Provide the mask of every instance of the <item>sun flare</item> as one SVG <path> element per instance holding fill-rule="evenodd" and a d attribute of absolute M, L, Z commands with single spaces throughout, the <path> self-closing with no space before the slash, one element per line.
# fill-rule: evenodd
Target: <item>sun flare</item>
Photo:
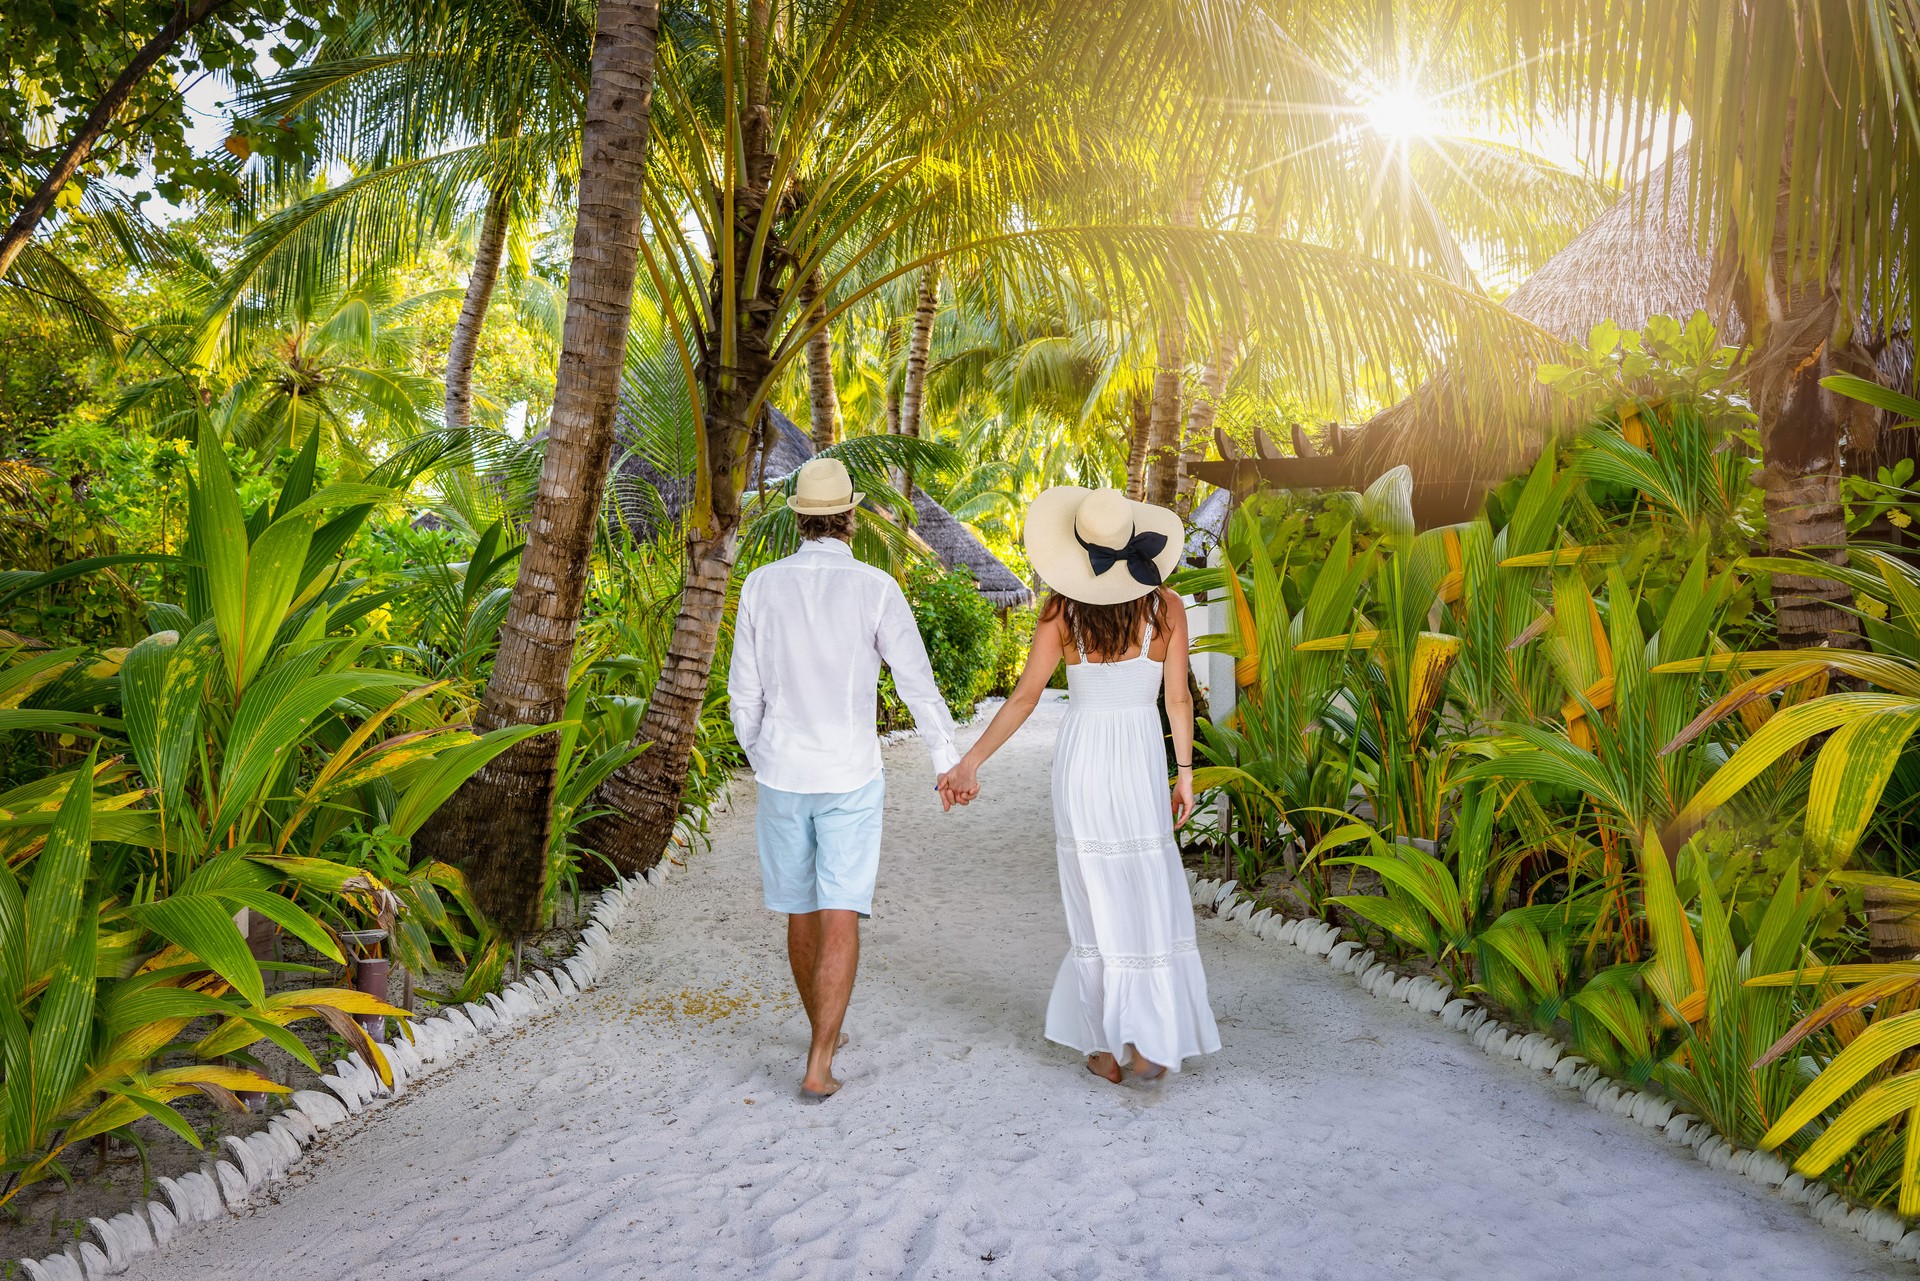
<path fill-rule="evenodd" d="M 1375 131 L 1385 137 L 1400 140 L 1429 136 L 1441 131 L 1435 104 L 1412 83 L 1401 83 L 1383 89 L 1371 97 L 1364 109 L 1368 121 Z"/>

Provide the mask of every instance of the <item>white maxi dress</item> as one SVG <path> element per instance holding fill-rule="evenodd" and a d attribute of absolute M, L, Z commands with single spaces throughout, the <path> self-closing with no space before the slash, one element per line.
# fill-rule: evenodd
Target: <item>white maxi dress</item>
<path fill-rule="evenodd" d="M 1134 1053 L 1176 1072 L 1184 1058 L 1218 1050 L 1220 1044 L 1196 943 L 1192 904 L 1173 834 L 1158 700 L 1163 664 L 1151 658 L 1144 637 L 1138 657 L 1118 662 L 1068 664 L 1068 709 L 1060 730 L 1052 776 L 1057 855 L 1070 947 L 1056 977 L 1046 1014 L 1046 1038 L 1088 1054 L 1105 1050 L 1126 1065 Z"/>

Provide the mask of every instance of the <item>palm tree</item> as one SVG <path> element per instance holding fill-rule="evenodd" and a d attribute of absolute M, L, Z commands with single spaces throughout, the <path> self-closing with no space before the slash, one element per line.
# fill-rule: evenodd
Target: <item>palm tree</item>
<path fill-rule="evenodd" d="M 445 371 L 444 425 L 457 433 L 472 424 L 474 363 L 509 241 L 548 204 L 567 201 L 578 175 L 579 139 L 593 31 L 591 12 L 575 0 L 542 0 L 532 5 L 491 0 L 437 0 L 423 9 L 386 0 L 356 0 L 341 33 L 323 42 L 312 59 L 241 95 L 240 109 L 256 119 L 310 121 L 317 131 L 311 150 L 265 166 L 264 195 L 288 202 L 253 229 L 209 316 L 212 321 L 245 296 L 297 289 L 301 275 L 332 261 L 394 260 L 448 234 L 477 196 L 479 202 L 473 264 L 449 345 Z M 335 163 L 345 163 L 354 175 L 344 182 L 313 190 L 313 172 Z"/>
<path fill-rule="evenodd" d="M 821 300 L 823 285 L 819 271 L 808 276 L 803 303 L 806 313 L 806 323 L 817 331 L 807 342 L 808 392 L 813 443 L 816 451 L 826 450 L 838 443 L 842 433 L 841 411 L 835 381 L 831 328 L 825 323 Z"/>
<path fill-rule="evenodd" d="M 900 434 L 917 438 L 921 436 L 927 377 L 939 297 L 939 263 L 935 262 L 923 269 L 915 295 L 915 305 L 909 333 L 901 394 L 898 430 Z M 910 473 L 904 473 L 896 480 L 902 494 L 910 500 L 912 496 L 913 479 Z"/>
<path fill-rule="evenodd" d="M 403 294 L 391 270 L 380 265 L 349 278 L 339 268 L 304 275 L 296 292 L 275 299 L 255 298 L 227 313 L 228 324 L 217 330 L 209 364 L 195 364 L 187 355 L 203 317 L 198 303 L 221 288 L 217 266 L 184 236 L 174 236 L 170 269 L 182 307 L 139 328 L 132 337 L 172 367 L 167 374 L 124 387 L 115 399 L 114 416 L 162 435 L 192 438 L 204 421 L 224 440 L 268 457 L 317 433 L 349 473 L 364 475 L 376 465 L 377 445 L 397 445 L 426 429 L 443 391 L 438 381 L 415 372 L 422 361 L 418 313 L 447 297 L 446 291 Z"/>
<path fill-rule="evenodd" d="M 1821 378 L 1840 373 L 1887 379 L 1875 363 L 1892 336 L 1920 332 L 1920 294 L 1912 290 L 1913 246 L 1920 243 L 1920 203 L 1911 198 L 1913 173 L 1920 171 L 1920 7 L 1910 0 L 1548 0 L 1546 4 L 1509 0 L 1503 37 L 1480 31 L 1482 51 L 1526 62 L 1530 70 L 1494 81 L 1517 103 L 1555 105 L 1613 141 L 1623 165 L 1642 144 L 1673 143 L 1672 120 L 1689 120 L 1690 200 L 1701 238 L 1718 245 L 1717 277 L 1748 326 L 1747 388 L 1759 424 L 1765 465 L 1761 474 L 1772 551 L 1846 564 L 1840 486 L 1847 450 L 1870 445 L 1882 424 L 1873 412 L 1821 388 Z M 1856 620 L 1843 607 L 1849 590 L 1830 580 L 1781 574 L 1773 578 L 1778 631 L 1784 645 L 1858 645 Z"/>
<path fill-rule="evenodd" d="M 645 175 L 660 12 L 657 0 L 601 0 L 597 10 L 592 66 L 580 143 L 582 171 L 560 365 L 544 461 L 516 582 L 476 726 L 551 723 L 562 719 L 568 693 L 571 655 L 613 442 L 613 418 L 626 351 L 642 229 Z M 477 902 L 505 930 L 524 934 L 538 925 L 558 747 L 543 734 L 494 759 L 439 816 L 437 841 L 462 851 Z"/>

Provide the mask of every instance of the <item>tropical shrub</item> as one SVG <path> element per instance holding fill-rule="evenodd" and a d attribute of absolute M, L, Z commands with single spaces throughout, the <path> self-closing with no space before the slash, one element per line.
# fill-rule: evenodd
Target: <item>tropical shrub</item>
<path fill-rule="evenodd" d="M 1216 569 L 1187 572 L 1179 585 L 1225 596 L 1228 629 L 1195 645 L 1234 656 L 1237 706 L 1222 724 L 1201 727 L 1196 782 L 1222 804 L 1198 840 L 1259 896 L 1343 917 L 1375 947 L 1436 971 L 1521 1024 L 1554 1031 L 1605 1072 L 1664 1092 L 1734 1142 L 1781 1149 L 1804 1175 L 1826 1177 L 1858 1199 L 1920 1213 L 1920 1090 L 1908 1059 L 1920 1040 L 1920 964 L 1865 964 L 1865 908 L 1886 919 L 1920 911 L 1908 854 L 1920 798 L 1919 714 L 1920 577 L 1891 551 L 1861 547 L 1843 567 L 1752 555 L 1760 534 L 1749 413 L 1729 390 L 1727 357 L 1699 318 L 1630 335 L 1604 329 L 1550 378 L 1594 403 L 1591 424 L 1493 492 L 1474 521 L 1418 534 L 1391 472 L 1363 494 L 1259 498 L 1237 511 Z M 1778 573 L 1825 575 L 1852 589 L 1868 649 L 1779 652 L 1766 647 L 1766 577 Z M 1889 523 L 1902 508 L 1885 485 L 1854 495 Z"/>
<path fill-rule="evenodd" d="M 318 1071 L 314 1055 L 286 1028 L 303 1018 L 322 1017 L 386 1079 L 391 1075 L 383 1056 L 352 1016 L 402 1014 L 362 992 L 325 987 L 267 993 L 261 971 L 231 920 L 237 907 L 261 912 L 337 962 L 340 949 L 318 920 L 271 888 L 275 878 L 261 866 L 231 851 L 211 857 L 169 893 L 141 877 L 128 892 L 115 888 L 112 861 L 96 858 L 95 823 L 118 839 L 128 835 L 116 796 L 99 797 L 94 755 L 33 813 L 48 815 L 35 840 L 11 851 L 0 877 L 0 1047 L 4 1047 L 4 1080 L 0 1080 L 0 1206 L 49 1175 L 68 1178 L 59 1158 L 67 1149 L 150 1116 L 197 1147 L 201 1140 L 171 1103 L 195 1091 L 237 1108 L 237 1092 L 286 1093 L 288 1086 L 224 1062 L 266 1039 Z M 193 1062 L 157 1069 L 154 1062 L 169 1051 L 184 1051 Z M 189 1043 L 188 1028 L 212 1026 Z"/>
<path fill-rule="evenodd" d="M 961 569 L 944 572 L 918 563 L 906 571 L 905 590 L 926 650 L 938 687 L 956 721 L 969 721 L 979 700 L 987 694 L 1002 656 L 1002 625 L 992 605 L 980 595 L 971 574 Z M 885 729 L 911 725 L 911 712 L 901 702 L 888 672 L 881 682 L 881 724 Z"/>
<path fill-rule="evenodd" d="M 395 492 L 382 484 L 320 485 L 315 431 L 279 485 L 246 511 L 220 442 L 203 433 L 188 496 L 179 596 L 147 603 L 150 634 L 125 649 L 35 648 L 21 639 L 0 653 L 0 727 L 17 759 L 38 759 L 35 776 L 0 796 L 0 983 L 9 1015 L 4 1069 L 6 1196 L 54 1171 L 64 1147 L 150 1116 L 189 1139 L 193 1135 L 169 1102 L 194 1089 L 229 1103 L 237 1091 L 281 1091 L 259 1074 L 222 1064 L 264 1038 L 317 1070 L 313 1054 L 286 1026 L 317 1015 L 385 1073 L 378 1050 L 352 1017 L 402 1013 L 361 993 L 321 987 L 270 991 L 234 920 L 241 910 L 267 919 L 332 964 L 345 964 L 338 931 L 376 924 L 388 928 L 400 963 L 425 973 L 439 947 L 469 965 L 465 991 L 497 978 L 501 944 L 467 902 L 458 869 L 406 860 L 405 845 L 459 784 L 506 746 L 548 726 L 473 733 L 452 680 L 432 679 L 357 624 L 407 593 L 351 576 L 347 550 L 368 515 Z M 15 584 L 29 592 L 74 573 L 60 566 Z M 206 1066 L 154 1067 L 184 1051 Z"/>

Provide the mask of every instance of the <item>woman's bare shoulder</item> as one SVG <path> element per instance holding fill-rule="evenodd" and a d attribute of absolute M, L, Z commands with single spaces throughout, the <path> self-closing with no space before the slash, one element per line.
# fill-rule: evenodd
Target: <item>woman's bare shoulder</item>
<path fill-rule="evenodd" d="M 1170 588 L 1163 587 L 1159 589 L 1169 625 L 1177 630 L 1186 630 L 1186 605 L 1182 598 Z"/>

